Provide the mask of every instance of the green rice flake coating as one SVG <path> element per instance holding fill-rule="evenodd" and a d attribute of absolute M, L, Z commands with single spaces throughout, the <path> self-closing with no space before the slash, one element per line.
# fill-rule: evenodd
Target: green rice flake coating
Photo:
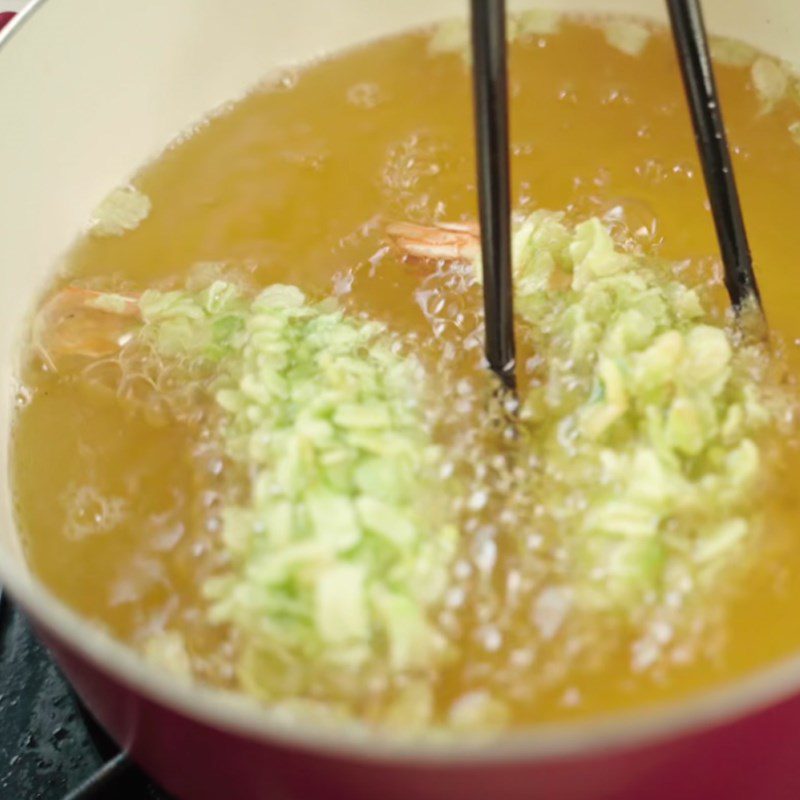
<path fill-rule="evenodd" d="M 250 299 L 229 283 L 218 280 L 202 292 L 146 292 L 139 301 L 145 323 L 139 335 L 164 355 L 194 356 L 214 369 L 213 395 L 222 414 L 226 455 L 247 470 L 250 488 L 246 501 L 223 509 L 222 543 L 230 566 L 203 586 L 214 622 L 232 624 L 245 644 L 239 677 L 250 690 L 263 697 L 303 696 L 326 680 L 355 695 L 363 690 L 363 675 L 384 671 L 394 675 L 425 675 L 448 655 L 448 642 L 431 621 L 431 610 L 441 602 L 458 538 L 456 528 L 447 521 L 441 494 L 433 487 L 440 454 L 427 427 L 421 406 L 427 379 L 417 358 L 399 353 L 399 341 L 380 323 L 349 316 L 329 302 L 312 303 L 295 286 L 273 285 Z"/>
<path fill-rule="evenodd" d="M 569 227 L 560 213 L 541 210 L 517 224 L 513 241 L 517 308 L 524 321 L 524 330 L 545 367 L 523 398 L 522 421 L 544 467 L 535 477 L 542 503 L 550 509 L 568 550 L 583 601 L 607 608 L 632 608 L 645 597 L 662 596 L 677 584 L 696 586 L 703 581 L 704 565 L 713 559 L 716 566 L 733 562 L 756 528 L 762 456 L 761 435 L 787 417 L 790 398 L 767 379 L 771 358 L 764 343 L 751 343 L 708 315 L 697 292 L 676 280 L 670 263 L 620 250 L 597 217 Z"/>

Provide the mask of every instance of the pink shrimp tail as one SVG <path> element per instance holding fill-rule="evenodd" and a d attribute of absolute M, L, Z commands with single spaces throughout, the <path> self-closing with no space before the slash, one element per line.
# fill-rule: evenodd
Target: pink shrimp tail
<path fill-rule="evenodd" d="M 480 253 L 480 242 L 478 225 L 474 223 L 439 223 L 433 226 L 425 226 L 407 222 L 395 222 L 389 224 L 386 229 L 387 233 L 404 253 L 411 257 L 429 260 L 462 261 L 473 261 Z"/>

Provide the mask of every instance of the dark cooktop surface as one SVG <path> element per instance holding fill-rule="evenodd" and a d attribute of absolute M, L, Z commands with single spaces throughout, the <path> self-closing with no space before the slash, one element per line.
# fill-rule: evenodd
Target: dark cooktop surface
<path fill-rule="evenodd" d="M 4 597 L 0 602 L 0 800 L 168 800 L 167 795 L 157 789 L 131 764 L 85 711 L 45 650 L 33 635 L 25 619 Z"/>

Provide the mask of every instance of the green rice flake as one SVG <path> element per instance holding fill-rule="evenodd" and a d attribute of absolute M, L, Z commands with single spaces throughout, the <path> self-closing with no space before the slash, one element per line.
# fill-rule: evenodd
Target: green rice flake
<path fill-rule="evenodd" d="M 237 338 L 243 331 L 246 302 L 240 289 L 233 284 L 222 281 L 214 281 L 209 287 L 196 294 L 177 290 L 167 291 L 147 290 L 140 296 L 139 305 L 144 324 L 139 337 L 148 340 L 162 355 L 175 356 L 191 355 L 203 357 L 210 362 L 217 362 L 235 345 Z"/>
<path fill-rule="evenodd" d="M 134 230 L 149 216 L 152 205 L 149 197 L 131 185 L 117 188 L 107 195 L 95 210 L 92 216 L 90 228 L 92 235 L 99 237 L 121 236 L 127 232 Z"/>
<path fill-rule="evenodd" d="M 624 54 L 634 57 L 641 54 L 649 41 L 651 34 L 651 30 L 639 21 L 623 19 L 615 19 L 607 22 L 603 27 L 603 33 L 608 44 Z"/>
<path fill-rule="evenodd" d="M 501 729 L 507 725 L 511 716 L 511 710 L 506 703 L 483 690 L 475 690 L 458 697 L 449 709 L 448 722 L 453 728 L 461 733 L 486 735 Z"/>
<path fill-rule="evenodd" d="M 739 40 L 726 37 L 714 36 L 710 38 L 710 50 L 713 62 L 727 66 L 738 67 L 750 66 L 759 56 L 758 50 L 752 46 Z"/>
<path fill-rule="evenodd" d="M 465 19 L 455 18 L 441 21 L 433 29 L 427 44 L 428 53 L 432 55 L 451 54 L 461 55 L 467 62 L 471 59 L 469 27 Z"/>
<path fill-rule="evenodd" d="M 751 68 L 751 81 L 760 101 L 761 113 L 768 113 L 786 96 L 790 86 L 790 73 L 784 64 L 778 60 L 770 57 L 763 56 L 756 59 Z"/>
<path fill-rule="evenodd" d="M 367 656 L 366 646 L 370 637 L 370 622 L 368 612 L 368 604 L 365 588 L 365 568 L 356 563 L 342 563 L 334 565 L 323 571 L 315 587 L 315 609 L 314 616 L 318 629 L 319 636 L 327 643 L 338 645 L 353 643 L 358 643 L 364 646 L 363 653 Z"/>
<path fill-rule="evenodd" d="M 95 297 L 91 297 L 87 300 L 86 305 L 91 308 L 113 314 L 125 314 L 131 303 L 130 298 L 114 293 L 102 293 Z"/>
<path fill-rule="evenodd" d="M 516 37 L 523 36 L 542 36 L 551 35 L 559 32 L 563 16 L 557 10 L 541 8 L 529 9 L 511 17 L 508 24 Z"/>
<path fill-rule="evenodd" d="M 184 679 L 192 678 L 192 671 L 190 659 L 183 637 L 177 631 L 164 631 L 157 634 L 152 635 L 145 640 L 142 647 L 143 655 L 149 662 L 175 676 Z"/>

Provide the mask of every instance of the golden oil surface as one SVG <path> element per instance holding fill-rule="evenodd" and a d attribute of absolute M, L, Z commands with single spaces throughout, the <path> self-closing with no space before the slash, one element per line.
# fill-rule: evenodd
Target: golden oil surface
<path fill-rule="evenodd" d="M 60 283 L 77 280 L 100 286 L 141 288 L 184 277 L 197 262 L 242 262 L 260 285 L 288 281 L 317 294 L 336 293 L 346 307 L 369 313 L 401 331 L 418 330 L 422 355 L 450 345 L 456 369 L 466 375 L 477 370 L 479 348 L 464 346 L 470 332 L 453 320 L 478 314 L 479 296 L 428 266 L 406 264 L 387 244 L 384 223 L 398 218 L 424 222 L 476 216 L 470 79 L 462 57 L 454 54 L 428 55 L 426 33 L 409 33 L 353 50 L 268 83 L 183 138 L 137 175 L 134 182 L 152 201 L 152 214 L 138 229 L 119 238 L 82 237 L 70 252 Z M 232 637 L 208 624 L 198 586 L 214 568 L 220 494 L 214 478 L 214 455 L 177 426 L 159 426 L 70 373 L 46 371 L 34 358 L 22 376 L 26 394 L 17 417 L 12 458 L 19 517 L 28 557 L 36 573 L 65 603 L 133 645 L 168 627 L 187 636 L 197 678 L 234 687 Z M 566 209 L 574 219 L 594 214 L 637 233 L 643 248 L 674 260 L 692 259 L 698 274 L 720 281 L 715 237 L 671 43 L 664 30 L 654 32 L 641 55 L 633 57 L 611 47 L 593 21 L 571 20 L 555 35 L 522 37 L 511 45 L 513 180 L 516 209 Z M 465 644 L 463 657 L 437 684 L 440 699 L 485 686 L 514 698 L 516 725 L 666 702 L 707 686 L 720 684 L 797 650 L 800 644 L 800 553 L 796 483 L 800 458 L 792 452 L 767 505 L 768 543 L 741 585 L 730 588 L 708 614 L 713 634 L 702 642 L 676 643 L 652 669 L 633 669 L 630 644 L 637 632 L 620 633 L 596 620 L 543 638 L 529 612 L 536 597 L 518 599 L 511 613 L 501 552 L 491 588 L 467 594 L 458 634 Z M 718 77 L 743 204 L 770 324 L 785 338 L 792 371 L 800 365 L 795 339 L 800 336 L 798 261 L 800 250 L 800 148 L 787 131 L 800 109 L 791 98 L 762 114 L 746 67 L 719 66 Z M 464 562 L 473 565 L 484 557 L 466 542 Z M 500 633 L 499 644 L 484 639 L 487 624 Z"/>

